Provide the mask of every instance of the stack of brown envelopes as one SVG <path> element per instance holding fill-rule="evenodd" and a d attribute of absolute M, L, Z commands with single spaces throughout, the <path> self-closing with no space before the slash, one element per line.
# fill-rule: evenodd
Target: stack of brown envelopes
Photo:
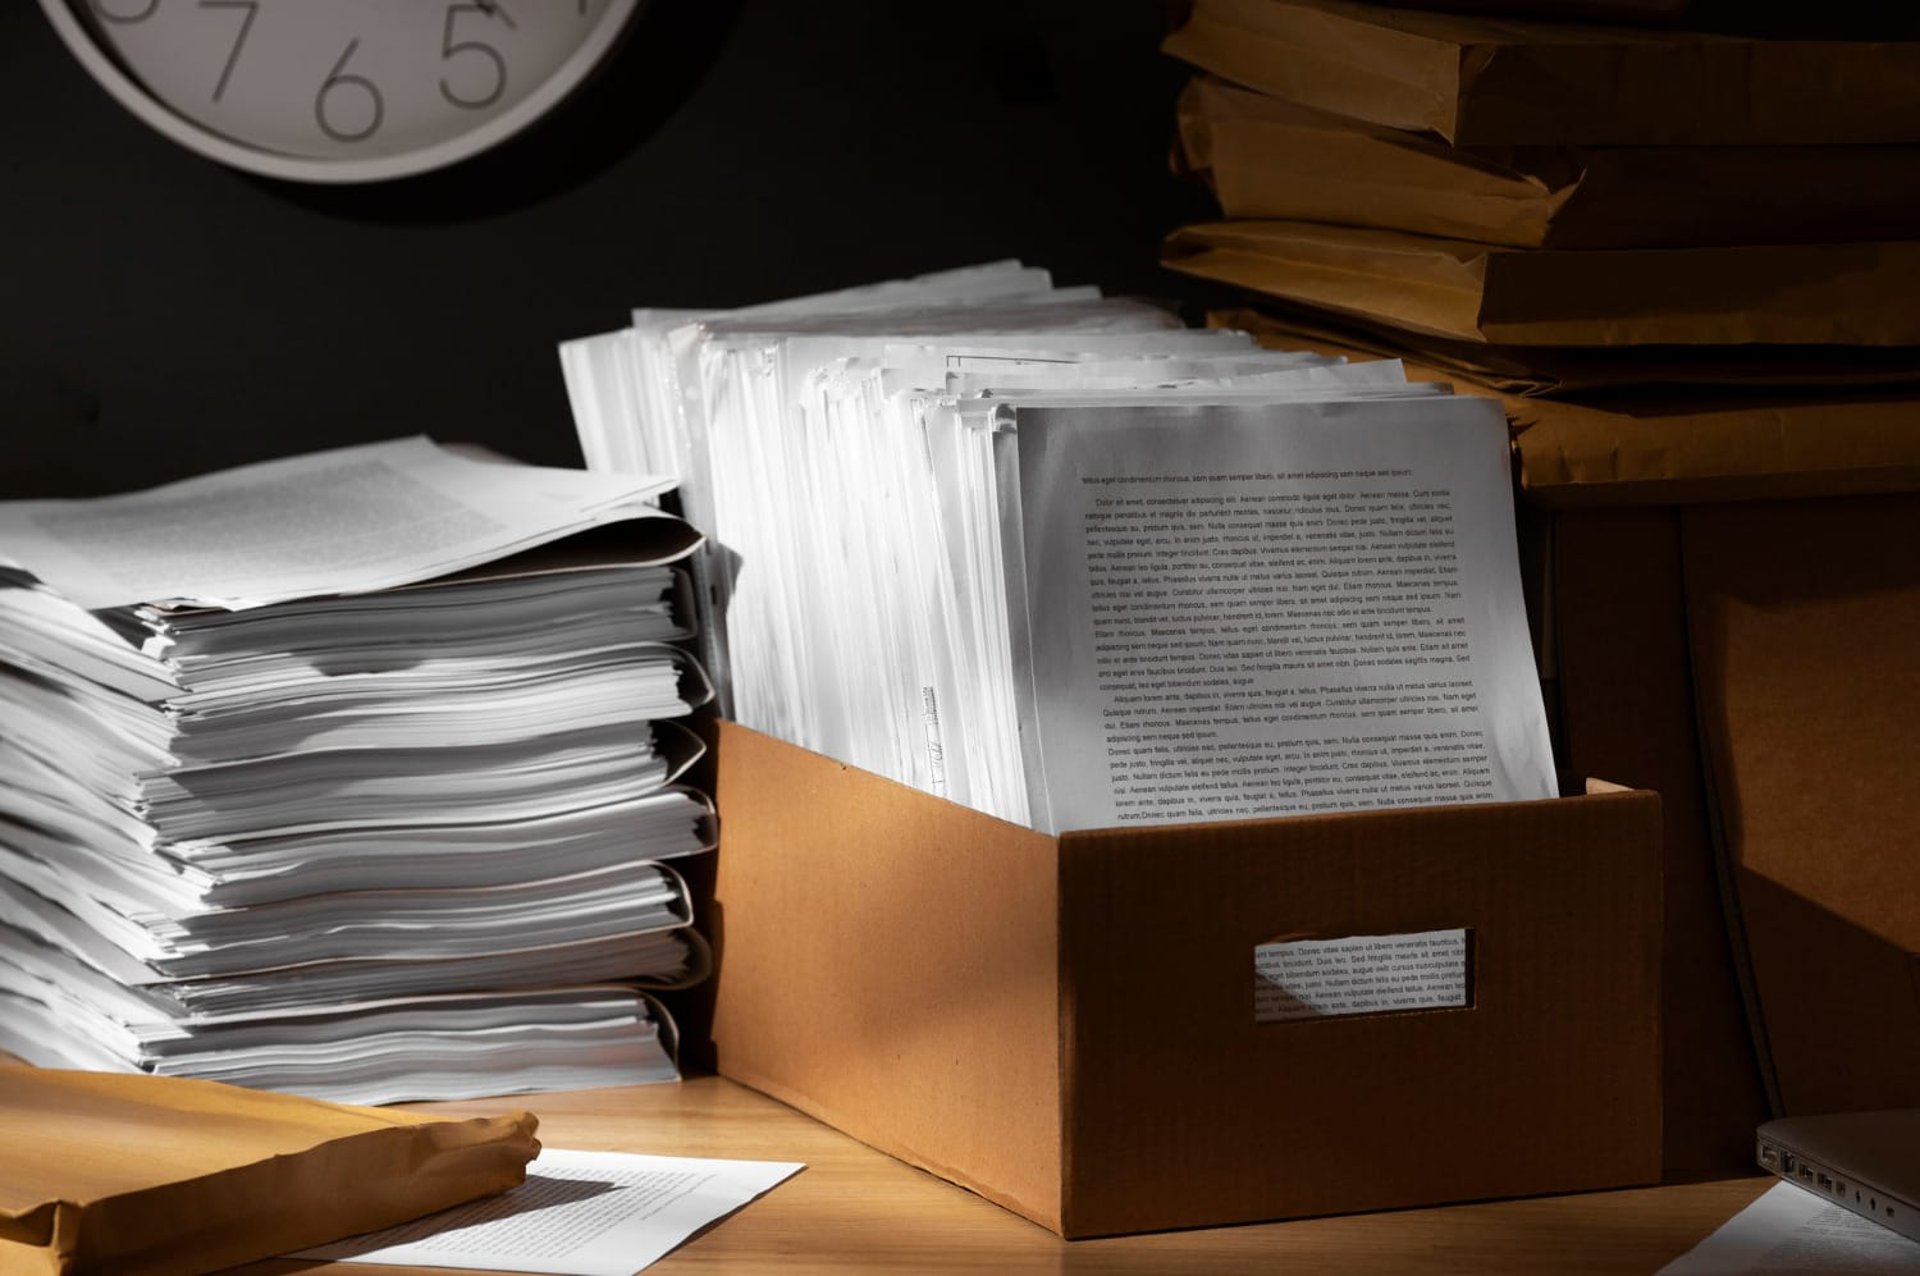
<path fill-rule="evenodd" d="M 1279 344 L 1402 358 L 1466 389 L 1502 395 L 1519 427 L 1525 485 L 1546 501 L 1679 499 L 1920 487 L 1920 45 L 1920 40 L 1779 38 L 1628 24 L 1627 19 L 1686 20 L 1682 4 L 1612 3 L 1619 25 L 1440 13 L 1332 0 L 1196 0 L 1166 49 L 1202 69 L 1180 100 L 1177 163 L 1212 184 L 1228 220 L 1177 230 L 1163 250 L 1168 266 L 1260 293 L 1258 311 L 1230 317 Z"/>

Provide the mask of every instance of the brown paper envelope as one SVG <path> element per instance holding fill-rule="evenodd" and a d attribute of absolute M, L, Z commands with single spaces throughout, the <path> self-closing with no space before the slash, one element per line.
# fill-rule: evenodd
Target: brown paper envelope
<path fill-rule="evenodd" d="M 1920 398 L 1784 398 L 1772 402 L 1748 396 L 1724 401 L 1578 404 L 1538 398 L 1505 401 L 1520 457 L 1523 489 L 1535 503 L 1557 507 L 1695 503 L 1920 491 Z"/>
<path fill-rule="evenodd" d="M 1560 508 L 1676 504 L 1920 490 L 1920 390 L 1856 393 L 1639 397 L 1612 396 L 1583 403 L 1502 394 L 1481 382 L 1421 362 L 1414 354 L 1400 354 L 1410 379 L 1446 382 L 1458 391 L 1500 398 L 1513 428 L 1522 489 L 1535 504 Z M 1360 359 L 1383 357 L 1383 352 L 1269 321 L 1244 310 L 1209 314 L 1209 326 L 1249 329 L 1264 345 Z"/>
<path fill-rule="evenodd" d="M 1184 167 L 1206 175 L 1228 217 L 1284 219 L 1377 227 L 1515 245 L 1536 245 L 1546 239 L 1553 214 L 1572 192 L 1576 171 L 1553 179 L 1487 160 L 1417 135 L 1343 119 L 1207 78 L 1196 78 L 1182 94 L 1178 110 Z"/>
<path fill-rule="evenodd" d="M 1672 247 L 1897 240 L 1920 228 L 1920 147 L 1882 146 L 1786 147 L 1460 148 L 1416 134 L 1335 116 L 1200 76 L 1183 92 L 1178 110 L 1183 168 L 1205 173 L 1229 218 L 1284 219 L 1370 227 L 1519 247 L 1596 248 Z"/>
<path fill-rule="evenodd" d="M 1575 251 L 1518 249 L 1386 231 L 1273 221 L 1206 223 L 1177 230 L 1166 241 L 1162 261 L 1175 269 L 1408 331 L 1471 341 L 1553 346 L 1796 344 L 1920 345 L 1920 242 L 1649 250 Z"/>
<path fill-rule="evenodd" d="M 1774 390 L 1887 391 L 1901 386 L 1920 394 L 1920 347 L 1772 346 L 1682 346 L 1582 347 L 1524 346 L 1451 340 L 1382 327 L 1327 313 L 1270 303 L 1258 310 L 1243 308 L 1210 316 L 1212 325 L 1243 329 L 1279 347 L 1314 348 L 1316 342 L 1378 357 L 1412 359 L 1445 378 L 1471 380 L 1491 391 L 1517 396 L 1650 393 Z"/>
<path fill-rule="evenodd" d="M 1459 145 L 1809 145 L 1920 141 L 1920 42 L 1796 41 L 1428 13 L 1334 0 L 1197 0 L 1187 21 L 1165 42 L 1166 51 L 1227 79 L 1333 113 L 1403 129 L 1432 133 Z"/>
<path fill-rule="evenodd" d="M 409 1112 L 348 1106 L 202 1081 L 141 1075 L 84 1073 L 3 1065 L 0 1073 L 0 1276 L 111 1273 L 115 1276 L 164 1276 L 209 1271 L 396 1224 L 518 1185 L 538 1148 L 531 1114 L 451 1121 Z"/>

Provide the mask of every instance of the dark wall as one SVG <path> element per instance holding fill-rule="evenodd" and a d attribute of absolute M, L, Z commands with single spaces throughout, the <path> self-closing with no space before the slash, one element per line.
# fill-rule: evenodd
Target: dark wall
<path fill-rule="evenodd" d="M 0 498 L 91 494 L 137 487 L 247 460 L 416 432 L 485 443 L 533 462 L 579 463 L 553 348 L 560 339 L 618 327 L 633 305 L 726 306 L 1013 255 L 1053 268 L 1058 280 L 1167 297 L 1184 286 L 1154 264 L 1158 236 L 1207 207 L 1165 169 L 1179 70 L 1155 51 L 1167 14 L 1157 0 L 942 3 L 895 0 L 654 0 L 636 37 L 605 76 L 550 126 L 490 159 L 399 187 L 327 190 L 256 181 L 177 148 L 128 115 L 81 71 L 31 2 L 0 6 L 0 115 L 7 119 L 1 180 Z"/>

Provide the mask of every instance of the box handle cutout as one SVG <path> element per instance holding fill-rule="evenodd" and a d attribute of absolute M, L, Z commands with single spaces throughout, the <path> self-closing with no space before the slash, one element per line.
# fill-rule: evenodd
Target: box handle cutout
<path fill-rule="evenodd" d="M 1281 939 L 1254 946 L 1253 1015 L 1255 1024 L 1464 1008 L 1473 1006 L 1472 931 L 1468 927 L 1403 934 Z"/>

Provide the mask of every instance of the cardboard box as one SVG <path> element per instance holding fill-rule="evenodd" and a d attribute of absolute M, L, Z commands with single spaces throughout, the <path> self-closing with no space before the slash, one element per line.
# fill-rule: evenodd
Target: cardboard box
<path fill-rule="evenodd" d="M 1071 1238 L 1646 1183 L 1661 1174 L 1659 806 L 1654 794 L 1620 791 L 1551 801 L 1040 835 L 722 722 L 715 766 L 722 832 L 712 920 L 719 957 L 713 1035 L 720 1071 Z M 1461 927 L 1471 930 L 1472 994 L 1468 1008 L 1255 1024 L 1252 949 L 1275 939 L 1402 934 Z"/>

